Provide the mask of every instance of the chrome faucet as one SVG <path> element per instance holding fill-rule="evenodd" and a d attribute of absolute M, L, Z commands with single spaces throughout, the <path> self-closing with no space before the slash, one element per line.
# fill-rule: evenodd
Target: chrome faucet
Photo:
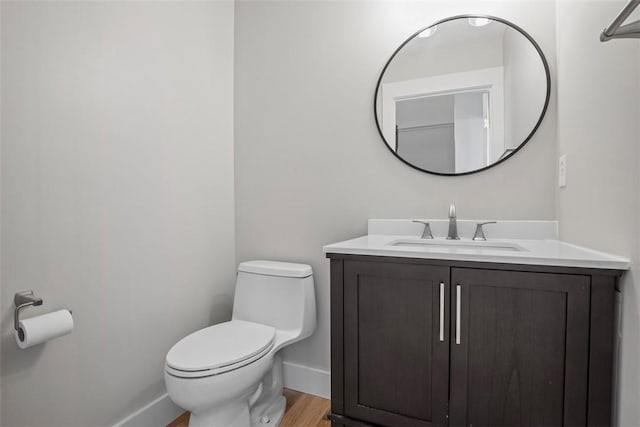
<path fill-rule="evenodd" d="M 459 240 L 460 238 L 458 235 L 457 227 L 456 210 L 455 205 L 451 204 L 449 208 L 449 223 L 448 234 L 446 239 L 451 240 Z"/>

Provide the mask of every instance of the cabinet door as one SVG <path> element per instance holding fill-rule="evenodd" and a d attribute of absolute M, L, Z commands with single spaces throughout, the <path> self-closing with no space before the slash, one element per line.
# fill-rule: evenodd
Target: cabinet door
<path fill-rule="evenodd" d="M 586 425 L 588 365 L 590 280 L 588 276 L 456 268 L 452 270 L 453 328 L 451 343 L 451 390 L 450 417 L 451 425 L 482 426 L 539 426 Z"/>
<path fill-rule="evenodd" d="M 449 359 L 449 268 L 410 264 L 347 261 L 344 265 L 344 339 L 345 415 L 383 426 L 420 426 L 447 425 Z"/>

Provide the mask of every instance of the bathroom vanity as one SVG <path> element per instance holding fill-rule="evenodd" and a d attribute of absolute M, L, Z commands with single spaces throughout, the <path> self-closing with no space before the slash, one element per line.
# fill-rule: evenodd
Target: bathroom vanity
<path fill-rule="evenodd" d="M 405 221 L 371 220 L 367 236 L 323 247 L 331 265 L 331 418 L 333 426 L 368 425 L 399 426 L 466 425 L 611 425 L 617 321 L 618 279 L 629 266 L 628 260 L 555 240 L 555 222 L 520 223 L 503 221 L 487 232 L 487 242 L 471 241 L 473 222 L 460 222 L 462 240 L 452 242 L 441 238 L 444 225 L 432 221 L 435 239 L 420 239 L 420 225 Z"/>

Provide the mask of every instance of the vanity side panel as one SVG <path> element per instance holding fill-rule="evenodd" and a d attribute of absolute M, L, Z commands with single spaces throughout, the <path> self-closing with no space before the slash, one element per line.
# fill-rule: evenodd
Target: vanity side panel
<path fill-rule="evenodd" d="M 343 289 L 344 278 L 343 274 L 344 268 L 344 261 L 341 259 L 330 259 L 330 310 L 331 326 L 330 328 L 331 336 L 330 340 L 331 344 L 331 413 L 344 415 L 344 343 L 343 339 L 344 323 L 344 310 Z M 341 425 L 334 422 L 331 423 L 335 426 Z"/>
<path fill-rule="evenodd" d="M 612 277 L 592 275 L 591 298 L 590 336 L 589 386 L 588 403 L 588 426 L 609 426 L 612 422 L 612 418 L 614 375 L 614 356 L 616 329 L 616 303 L 615 296 L 616 278 Z"/>

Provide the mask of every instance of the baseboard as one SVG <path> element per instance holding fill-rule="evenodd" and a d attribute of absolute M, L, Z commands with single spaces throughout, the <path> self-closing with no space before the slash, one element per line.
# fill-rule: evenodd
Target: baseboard
<path fill-rule="evenodd" d="M 290 389 L 330 399 L 330 373 L 322 370 L 288 362 L 283 362 L 284 386 Z M 119 422 L 113 425 L 113 427 L 146 427 L 165 426 L 182 414 L 184 410 L 173 403 L 166 393 L 161 396 Z"/>
<path fill-rule="evenodd" d="M 325 398 L 330 400 L 330 372 L 289 362 L 283 362 L 284 386 L 290 389 Z"/>
<path fill-rule="evenodd" d="M 165 426 L 182 414 L 185 410 L 175 405 L 166 393 L 114 425 L 113 427 L 148 427 Z"/>

